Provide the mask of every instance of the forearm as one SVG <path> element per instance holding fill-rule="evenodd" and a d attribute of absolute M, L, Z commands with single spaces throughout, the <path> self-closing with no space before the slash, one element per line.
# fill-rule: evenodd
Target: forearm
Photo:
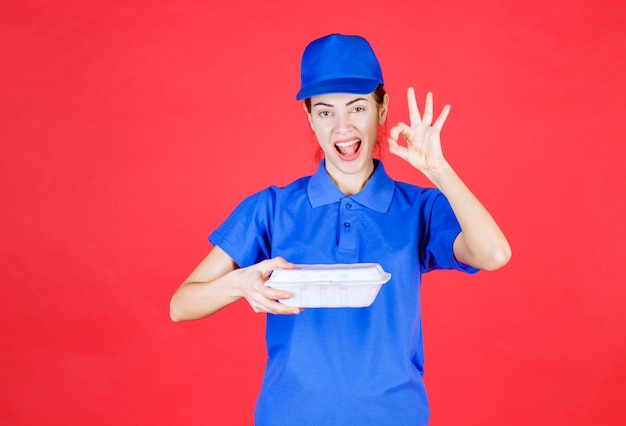
<path fill-rule="evenodd" d="M 232 273 L 228 273 L 214 280 L 207 282 L 186 282 L 173 294 L 170 304 L 170 317 L 174 322 L 199 319 L 210 315 L 233 303 L 242 297 L 240 291 L 238 290 Z"/>
<path fill-rule="evenodd" d="M 444 161 L 443 166 L 426 174 L 429 179 L 439 188 L 449 201 L 462 230 L 454 245 L 454 253 L 458 260 L 480 269 L 489 270 L 497 269 L 505 265 L 511 257 L 511 249 L 503 233 L 491 215 L 464 183 L 448 163 Z"/>

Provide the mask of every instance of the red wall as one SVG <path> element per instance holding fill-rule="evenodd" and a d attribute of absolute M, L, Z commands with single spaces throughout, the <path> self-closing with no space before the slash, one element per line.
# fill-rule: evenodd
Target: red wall
<path fill-rule="evenodd" d="M 0 12 L 0 281 L 3 287 L 0 302 L 0 423 L 15 425 L 78 424 L 247 425 L 251 416 L 264 365 L 264 319 L 241 302 L 204 321 L 174 325 L 167 316 L 170 296 L 210 248 L 206 237 L 244 196 L 271 184 L 283 185 L 314 170 L 315 145 L 300 104 L 296 100 L 300 54 L 308 41 L 333 31 L 366 35 L 379 54 L 391 99 L 390 124 L 407 119 L 405 88 L 414 84 L 419 94 L 432 89 L 437 105 L 453 104 L 443 135 L 444 149 L 451 163 L 497 218 L 513 245 L 514 257 L 504 270 L 471 276 L 447 272 L 428 274 L 423 292 L 427 382 L 432 406 L 432 425 L 626 425 L 625 203 L 626 17 L 620 1 L 414 1 L 218 2 L 21 1 L 3 5 Z M 383 157 L 394 178 L 426 185 L 422 177 L 388 153 Z"/>

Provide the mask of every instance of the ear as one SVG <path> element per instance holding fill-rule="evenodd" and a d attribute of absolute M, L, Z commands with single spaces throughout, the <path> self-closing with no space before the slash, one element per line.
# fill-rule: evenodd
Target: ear
<path fill-rule="evenodd" d="M 306 103 L 303 102 L 302 105 L 304 110 L 307 115 L 308 120 L 311 127 L 314 132 L 315 132 L 315 128 L 313 127 L 313 123 L 311 113 L 310 114 L 306 106 Z"/>
<path fill-rule="evenodd" d="M 386 121 L 387 111 L 388 113 L 389 95 L 387 94 L 384 95 L 383 103 L 380 105 L 378 110 L 379 114 L 379 125 L 381 125 Z"/>

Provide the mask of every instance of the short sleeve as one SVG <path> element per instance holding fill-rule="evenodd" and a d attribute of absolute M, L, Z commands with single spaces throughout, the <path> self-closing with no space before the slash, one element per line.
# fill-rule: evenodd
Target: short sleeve
<path fill-rule="evenodd" d="M 209 240 L 214 246 L 218 246 L 223 250 L 241 267 L 249 266 L 271 257 L 271 229 L 270 229 L 273 206 L 270 190 L 266 189 L 243 200 L 220 226 L 209 236 Z"/>
<path fill-rule="evenodd" d="M 453 245 L 456 238 L 461 231 L 461 228 L 447 199 L 439 190 L 431 190 L 429 202 L 426 203 L 424 212 L 426 225 L 423 231 L 423 239 L 420 247 L 422 267 L 422 271 L 426 272 L 436 269 L 452 269 L 474 274 L 480 270 L 460 262 L 454 257 Z"/>

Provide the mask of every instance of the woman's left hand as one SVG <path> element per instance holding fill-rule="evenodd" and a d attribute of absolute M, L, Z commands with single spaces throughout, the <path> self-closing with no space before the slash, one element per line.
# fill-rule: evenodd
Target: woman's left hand
<path fill-rule="evenodd" d="M 392 127 L 388 140 L 390 152 L 402 158 L 419 170 L 427 175 L 445 165 L 445 160 L 441 149 L 440 134 L 442 128 L 450 111 L 450 105 L 445 105 L 441 113 L 433 124 L 433 95 L 429 91 L 426 95 L 424 114 L 421 116 L 417 105 L 414 88 L 409 88 L 407 93 L 410 122 L 410 126 L 401 122 Z M 406 146 L 400 145 L 398 141 L 401 135 L 406 142 Z"/>

